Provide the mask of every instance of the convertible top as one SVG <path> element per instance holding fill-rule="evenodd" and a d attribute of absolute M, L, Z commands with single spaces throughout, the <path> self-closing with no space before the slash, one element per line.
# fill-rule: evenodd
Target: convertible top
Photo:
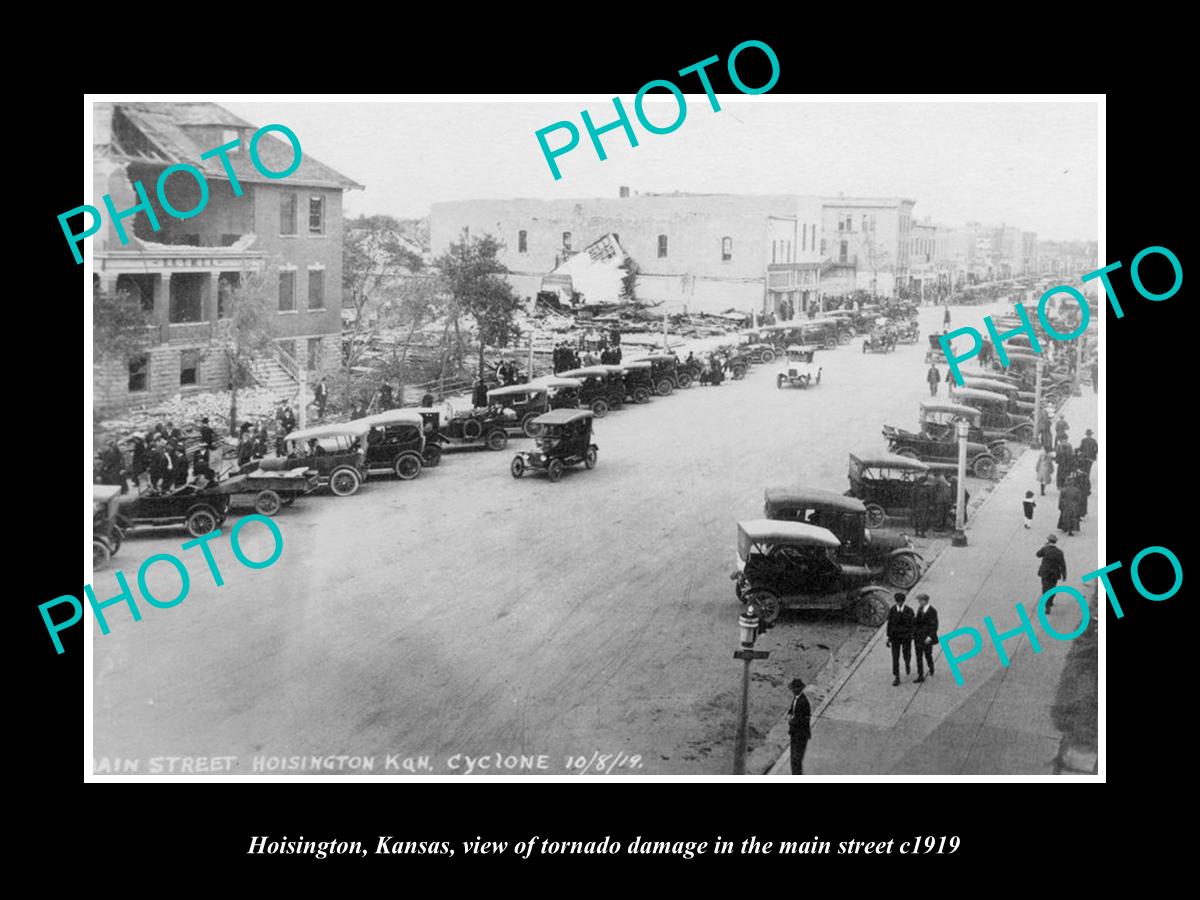
<path fill-rule="evenodd" d="M 959 404 L 939 403 L 923 403 L 919 404 L 921 410 L 931 412 L 948 412 L 957 415 L 965 414 L 969 416 L 979 417 L 981 415 L 980 411 L 968 406 Z"/>
<path fill-rule="evenodd" d="M 767 504 L 788 504 L 806 507 L 828 507 L 848 512 L 865 512 L 865 504 L 860 500 L 829 490 L 799 486 L 773 486 L 765 489 L 764 496 Z"/>
<path fill-rule="evenodd" d="M 858 452 L 853 452 L 849 454 L 850 459 L 858 461 L 861 465 L 869 467 L 882 467 L 925 471 L 930 468 L 927 464 L 916 459 L 882 451 L 866 450 Z"/>
<path fill-rule="evenodd" d="M 578 368 L 558 373 L 559 377 L 573 378 L 577 379 L 589 377 L 606 377 L 609 373 L 609 367 L 596 365 Z"/>
<path fill-rule="evenodd" d="M 533 392 L 541 392 L 547 389 L 541 384 L 525 383 L 499 387 L 489 390 L 487 394 L 488 398 L 521 394 Z"/>
<path fill-rule="evenodd" d="M 565 425 L 580 420 L 593 418 L 594 414 L 591 409 L 575 409 L 561 408 L 540 415 L 532 421 L 540 425 Z"/>
<path fill-rule="evenodd" d="M 968 376 L 964 378 L 964 383 L 968 388 L 977 389 L 981 389 L 987 391 L 993 391 L 1006 394 L 1018 391 L 1018 386 L 992 379 Z"/>
<path fill-rule="evenodd" d="M 370 428 L 371 424 L 364 424 L 363 418 L 349 422 L 329 424 L 292 432 L 287 435 L 285 440 L 292 441 L 315 439 L 345 435 L 360 436 L 366 433 Z"/>
<path fill-rule="evenodd" d="M 643 360 L 641 361 L 635 361 L 624 363 L 622 367 L 626 369 L 631 369 L 635 368 L 642 369 L 648 369 L 652 367 L 650 360 Z"/>
<path fill-rule="evenodd" d="M 738 529 L 752 541 L 798 541 L 833 548 L 839 547 L 841 542 L 832 532 L 825 528 L 804 523 L 764 519 L 753 519 L 739 522 Z"/>
<path fill-rule="evenodd" d="M 666 353 L 652 353 L 635 359 L 634 361 L 646 361 L 657 360 L 676 361 L 676 358 L 674 354 Z"/>
<path fill-rule="evenodd" d="M 410 424 L 419 426 L 423 425 L 423 419 L 418 410 L 406 408 L 398 408 L 370 415 L 359 419 L 349 424 L 361 423 L 368 428 L 372 427 L 399 424 Z"/>
<path fill-rule="evenodd" d="M 526 387 L 534 387 L 548 389 L 573 388 L 577 388 L 582 386 L 582 381 L 572 378 L 565 378 L 560 376 L 546 375 L 533 380 L 526 385 Z"/>
<path fill-rule="evenodd" d="M 960 397 L 969 400 L 980 400 L 994 402 L 999 402 L 1007 404 L 1008 399 L 1005 394 L 990 391 L 967 388 L 955 388 L 951 393 L 952 398 Z"/>

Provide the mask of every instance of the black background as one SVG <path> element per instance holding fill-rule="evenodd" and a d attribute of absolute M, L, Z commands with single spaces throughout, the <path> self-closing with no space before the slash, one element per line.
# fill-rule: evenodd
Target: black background
<path fill-rule="evenodd" d="M 10 335 L 8 471 L 13 488 L 9 603 L 28 654 L 24 668 L 10 668 L 28 713 L 8 760 L 13 780 L 33 775 L 38 787 L 27 830 L 48 854 L 67 836 L 116 883 L 125 867 L 180 862 L 190 885 L 231 874 L 337 876 L 372 870 L 402 890 L 413 873 L 444 874 L 455 890 L 468 872 L 589 872 L 589 884 L 655 871 L 677 884 L 718 869 L 754 890 L 775 888 L 763 875 L 784 876 L 783 890 L 806 890 L 815 875 L 846 891 L 892 875 L 896 890 L 983 887 L 985 877 L 1039 859 L 1080 860 L 1104 835 L 1112 795 L 1065 793 L 1062 779 L 1050 784 L 818 784 L 801 780 L 730 784 L 616 782 L 573 784 L 358 784 L 218 786 L 97 786 L 82 794 L 82 627 L 62 635 L 68 652 L 56 657 L 35 607 L 49 598 L 80 591 L 78 419 L 82 360 L 78 363 L 82 267 L 75 265 L 55 216 L 82 203 L 79 128 L 85 105 L 77 88 L 62 86 L 42 93 L 21 124 L 25 198 L 10 223 Z M 521 38 L 401 29 L 332 54 L 315 68 L 297 55 L 284 78 L 257 78 L 281 48 L 279 41 L 201 42 L 208 64 L 177 72 L 157 68 L 141 56 L 93 73 L 88 88 L 188 91 L 592 92 L 629 97 L 643 84 L 715 54 L 723 61 L 709 70 L 717 93 L 732 91 L 722 64 L 733 46 L 749 37 L 767 41 L 778 54 L 782 74 L 772 93 L 827 91 L 1107 92 L 1107 252 L 1102 262 L 1124 261 L 1112 280 L 1126 312 L 1120 321 L 1107 311 L 1107 422 L 1098 435 L 1107 463 L 1107 545 L 1102 558 L 1126 562 L 1113 580 L 1127 615 L 1107 618 L 1107 787 L 1140 807 L 1168 794 L 1190 769 L 1187 675 L 1178 657 L 1187 653 L 1186 590 L 1155 604 L 1136 597 L 1126 575 L 1129 559 L 1148 544 L 1169 546 L 1189 571 L 1185 524 L 1194 488 L 1194 336 L 1185 319 L 1185 289 L 1161 304 L 1143 300 L 1129 283 L 1128 262 L 1146 245 L 1169 246 L 1187 269 L 1182 219 L 1194 206 L 1184 195 L 1186 146 L 1165 48 L 1145 44 L 1120 66 L 1077 36 L 1072 22 L 1024 26 L 1015 36 L 984 25 L 966 34 L 898 30 L 883 40 L 844 41 L 839 31 L 715 24 L 704 34 L 626 27 L 585 40 L 556 13 L 529 11 L 531 32 Z M 249 836 L 309 838 L 432 840 L 615 839 L 694 840 L 871 839 L 958 834 L 964 843 L 954 856 L 767 857 L 705 856 L 690 860 L 615 857 L 549 859 L 400 857 L 340 858 L 246 857 Z M 1163 838 L 1141 814 L 1120 820 L 1123 845 L 1138 847 Z M 753 50 L 739 58 L 739 71 L 750 86 L 767 80 Z M 1148 284 L 1170 282 L 1160 258 L 1143 269 Z M 842 29 L 861 24 L 847 11 Z M 686 126 L 670 138 L 687 141 Z"/>

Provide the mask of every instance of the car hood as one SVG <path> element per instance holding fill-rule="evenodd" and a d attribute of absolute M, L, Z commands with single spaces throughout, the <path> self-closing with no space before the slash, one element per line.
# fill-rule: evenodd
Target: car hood
<path fill-rule="evenodd" d="M 869 543 L 872 548 L 887 551 L 904 548 L 908 545 L 903 535 L 895 531 L 884 529 L 868 529 Z"/>

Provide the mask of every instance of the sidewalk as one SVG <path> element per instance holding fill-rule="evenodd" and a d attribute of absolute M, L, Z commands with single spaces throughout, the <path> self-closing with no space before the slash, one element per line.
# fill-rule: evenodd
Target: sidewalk
<path fill-rule="evenodd" d="M 915 609 L 915 593 L 927 592 L 939 614 L 941 635 L 965 626 L 979 630 L 984 644 L 978 655 L 959 664 L 964 684 L 958 687 L 937 645 L 933 652 L 936 676 L 920 684 L 911 683 L 917 670 L 892 686 L 891 655 L 882 628 L 859 660 L 859 664 L 815 718 L 804 764 L 805 775 L 885 774 L 1055 774 L 1062 735 L 1052 722 L 1050 711 L 1072 641 L 1056 641 L 1042 631 L 1034 611 L 1040 592 L 1036 552 L 1054 532 L 1066 557 L 1069 583 L 1087 596 L 1079 577 L 1100 567 L 1096 493 L 1092 495 L 1081 531 L 1071 538 L 1056 531 L 1058 491 L 1052 484 L 1038 501 L 1032 529 L 1024 529 L 1021 502 L 1026 490 L 1038 491 L 1034 472 L 1038 452 L 1029 450 L 1019 460 L 967 524 L 968 547 L 947 547 L 911 592 L 909 604 Z M 1014 607 L 1018 600 L 1030 615 L 1042 652 L 1035 653 L 1024 633 L 1003 642 L 1011 663 L 1003 668 L 985 629 L 984 616 L 991 616 L 1000 634 L 1020 625 Z M 1097 429 L 1097 411 L 1091 392 L 1065 406 L 1071 443 L 1076 446 L 1087 428 Z M 1080 609 L 1066 596 L 1059 597 L 1049 621 L 1062 633 L 1073 631 L 1079 622 Z M 788 752 L 784 752 L 768 774 L 790 775 Z M 970 646 L 969 636 L 961 636 L 952 644 L 961 654 Z"/>

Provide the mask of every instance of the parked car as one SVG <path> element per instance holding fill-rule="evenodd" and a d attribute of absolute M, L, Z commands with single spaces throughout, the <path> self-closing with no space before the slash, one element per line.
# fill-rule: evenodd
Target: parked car
<path fill-rule="evenodd" d="M 961 405 L 921 403 L 920 408 L 920 426 L 916 433 L 885 424 L 882 430 L 890 452 L 927 463 L 931 468 L 949 471 L 957 470 L 959 449 L 955 422 L 958 417 L 976 422 L 973 438 L 969 435 L 967 446 L 967 465 L 970 472 L 981 478 L 993 478 L 997 469 L 997 458 L 988 445 L 981 440 L 982 434 L 978 426 L 981 414 L 976 410 Z"/>
<path fill-rule="evenodd" d="M 582 381 L 557 375 L 546 375 L 530 381 L 528 385 L 546 389 L 549 409 L 570 408 L 578 408 L 580 404 L 580 390 L 582 386 Z"/>
<path fill-rule="evenodd" d="M 850 487 L 846 494 L 862 501 L 866 508 L 866 524 L 870 527 L 881 527 L 889 516 L 902 519 L 910 518 L 913 505 L 913 491 L 918 481 L 924 478 L 930 467 L 919 460 L 884 452 L 860 451 L 849 455 L 848 476 Z"/>
<path fill-rule="evenodd" d="M 790 345 L 786 350 L 787 364 L 777 375 L 777 388 L 781 389 L 785 386 L 798 386 L 806 388 L 820 383 L 822 367 L 813 363 L 815 352 L 813 348 L 796 345 Z"/>
<path fill-rule="evenodd" d="M 923 559 L 913 548 L 911 540 L 904 534 L 866 526 L 866 506 L 860 500 L 831 491 L 800 486 L 767 487 L 764 493 L 764 517 L 774 520 L 803 522 L 830 530 L 841 541 L 836 553 L 838 564 L 867 567 L 875 577 L 882 578 L 892 585 L 906 590 L 914 586 L 919 579 L 923 568 Z"/>
<path fill-rule="evenodd" d="M 971 407 L 981 413 L 981 427 L 986 440 L 1005 439 L 1027 443 L 1033 438 L 1034 424 L 1031 417 L 1009 412 L 1009 399 L 1004 394 L 968 388 L 951 388 L 950 398 L 953 403 Z"/>
<path fill-rule="evenodd" d="M 666 353 L 655 353 L 632 360 L 632 362 L 651 362 L 651 379 L 656 394 L 663 396 L 670 394 L 675 388 L 685 388 L 690 386 L 693 380 L 693 376 L 689 370 L 680 371 L 678 367 L 678 359 L 674 354 Z"/>
<path fill-rule="evenodd" d="M 282 507 L 292 505 L 297 498 L 314 490 L 319 486 L 319 479 L 303 464 L 282 470 L 262 469 L 260 460 L 259 468 L 239 477 L 216 482 L 214 489 L 232 495 L 254 494 L 253 504 L 256 512 L 268 516 L 275 516 Z"/>
<path fill-rule="evenodd" d="M 632 361 L 622 364 L 624 372 L 625 399 L 638 403 L 647 403 L 656 389 L 652 380 L 652 364 L 647 361 L 640 362 Z"/>
<path fill-rule="evenodd" d="M 866 567 L 840 564 L 837 557 L 841 544 L 837 536 L 828 529 L 801 522 L 753 519 L 738 522 L 736 568 L 732 575 L 737 599 L 765 625 L 775 623 L 784 608 L 841 610 L 864 624 L 876 627 L 885 622 L 893 589 L 872 582 L 873 574 Z"/>
<path fill-rule="evenodd" d="M 597 418 L 602 418 L 611 410 L 619 409 L 625 403 L 626 387 L 624 378 L 625 366 L 608 364 L 578 368 L 559 373 L 559 377 L 580 381 L 579 396 L 579 406 L 590 408 Z"/>
<path fill-rule="evenodd" d="M 149 527 L 177 526 L 183 525 L 192 537 L 201 537 L 219 528 L 229 514 L 230 495 L 210 485 L 202 487 L 189 484 L 166 491 L 147 490 L 138 494 L 118 494 L 116 499 L 117 507 L 113 521 L 124 538 L 134 530 Z M 229 480 L 241 479 L 240 475 Z M 96 549 L 94 545 L 94 561 Z"/>
<path fill-rule="evenodd" d="M 1032 416 L 1034 405 L 1033 400 L 1026 400 L 1021 397 L 1022 392 L 1020 388 L 1007 382 L 995 379 L 964 375 L 962 387 L 987 391 L 1003 394 L 1009 399 L 1009 411 L 1021 415 Z M 958 385 L 952 381 L 950 391 L 958 389 Z"/>
<path fill-rule="evenodd" d="M 513 429 L 519 428 L 526 437 L 534 437 L 536 433 L 532 427 L 532 422 L 540 415 L 550 410 L 549 389 L 539 384 L 525 383 L 494 388 L 487 393 L 488 404 L 513 413 L 515 417 L 504 416 L 505 427 Z"/>
<path fill-rule="evenodd" d="M 106 566 L 119 549 L 124 538 L 117 519 L 120 496 L 120 487 L 113 485 L 93 484 L 93 533 L 92 537 L 93 555 L 93 570 L 99 570 Z"/>
<path fill-rule="evenodd" d="M 559 482 L 566 467 L 583 463 L 588 470 L 595 467 L 599 450 L 592 440 L 592 421 L 594 414 L 590 409 L 559 409 L 544 414 L 536 420 L 541 432 L 536 439 L 538 450 L 518 453 L 512 460 L 510 471 L 514 478 L 520 478 L 527 472 L 544 470 L 551 482 Z"/>
<path fill-rule="evenodd" d="M 417 410 L 398 408 L 370 415 L 356 421 L 366 425 L 369 429 L 365 437 L 365 466 L 368 472 L 391 472 L 402 480 L 412 480 L 420 475 L 424 467 L 424 455 L 426 440 L 424 427 L 425 419 Z"/>
<path fill-rule="evenodd" d="M 302 466 L 317 477 L 319 486 L 327 486 L 336 496 L 343 497 L 353 495 L 367 478 L 363 441 L 369 426 L 354 422 L 322 425 L 292 432 L 285 437 L 286 456 L 262 459 L 257 468 L 263 471 L 284 471 Z"/>
<path fill-rule="evenodd" d="M 749 330 L 738 333 L 738 341 L 737 350 L 753 363 L 769 363 L 774 361 L 779 354 L 779 350 L 758 330 Z"/>

